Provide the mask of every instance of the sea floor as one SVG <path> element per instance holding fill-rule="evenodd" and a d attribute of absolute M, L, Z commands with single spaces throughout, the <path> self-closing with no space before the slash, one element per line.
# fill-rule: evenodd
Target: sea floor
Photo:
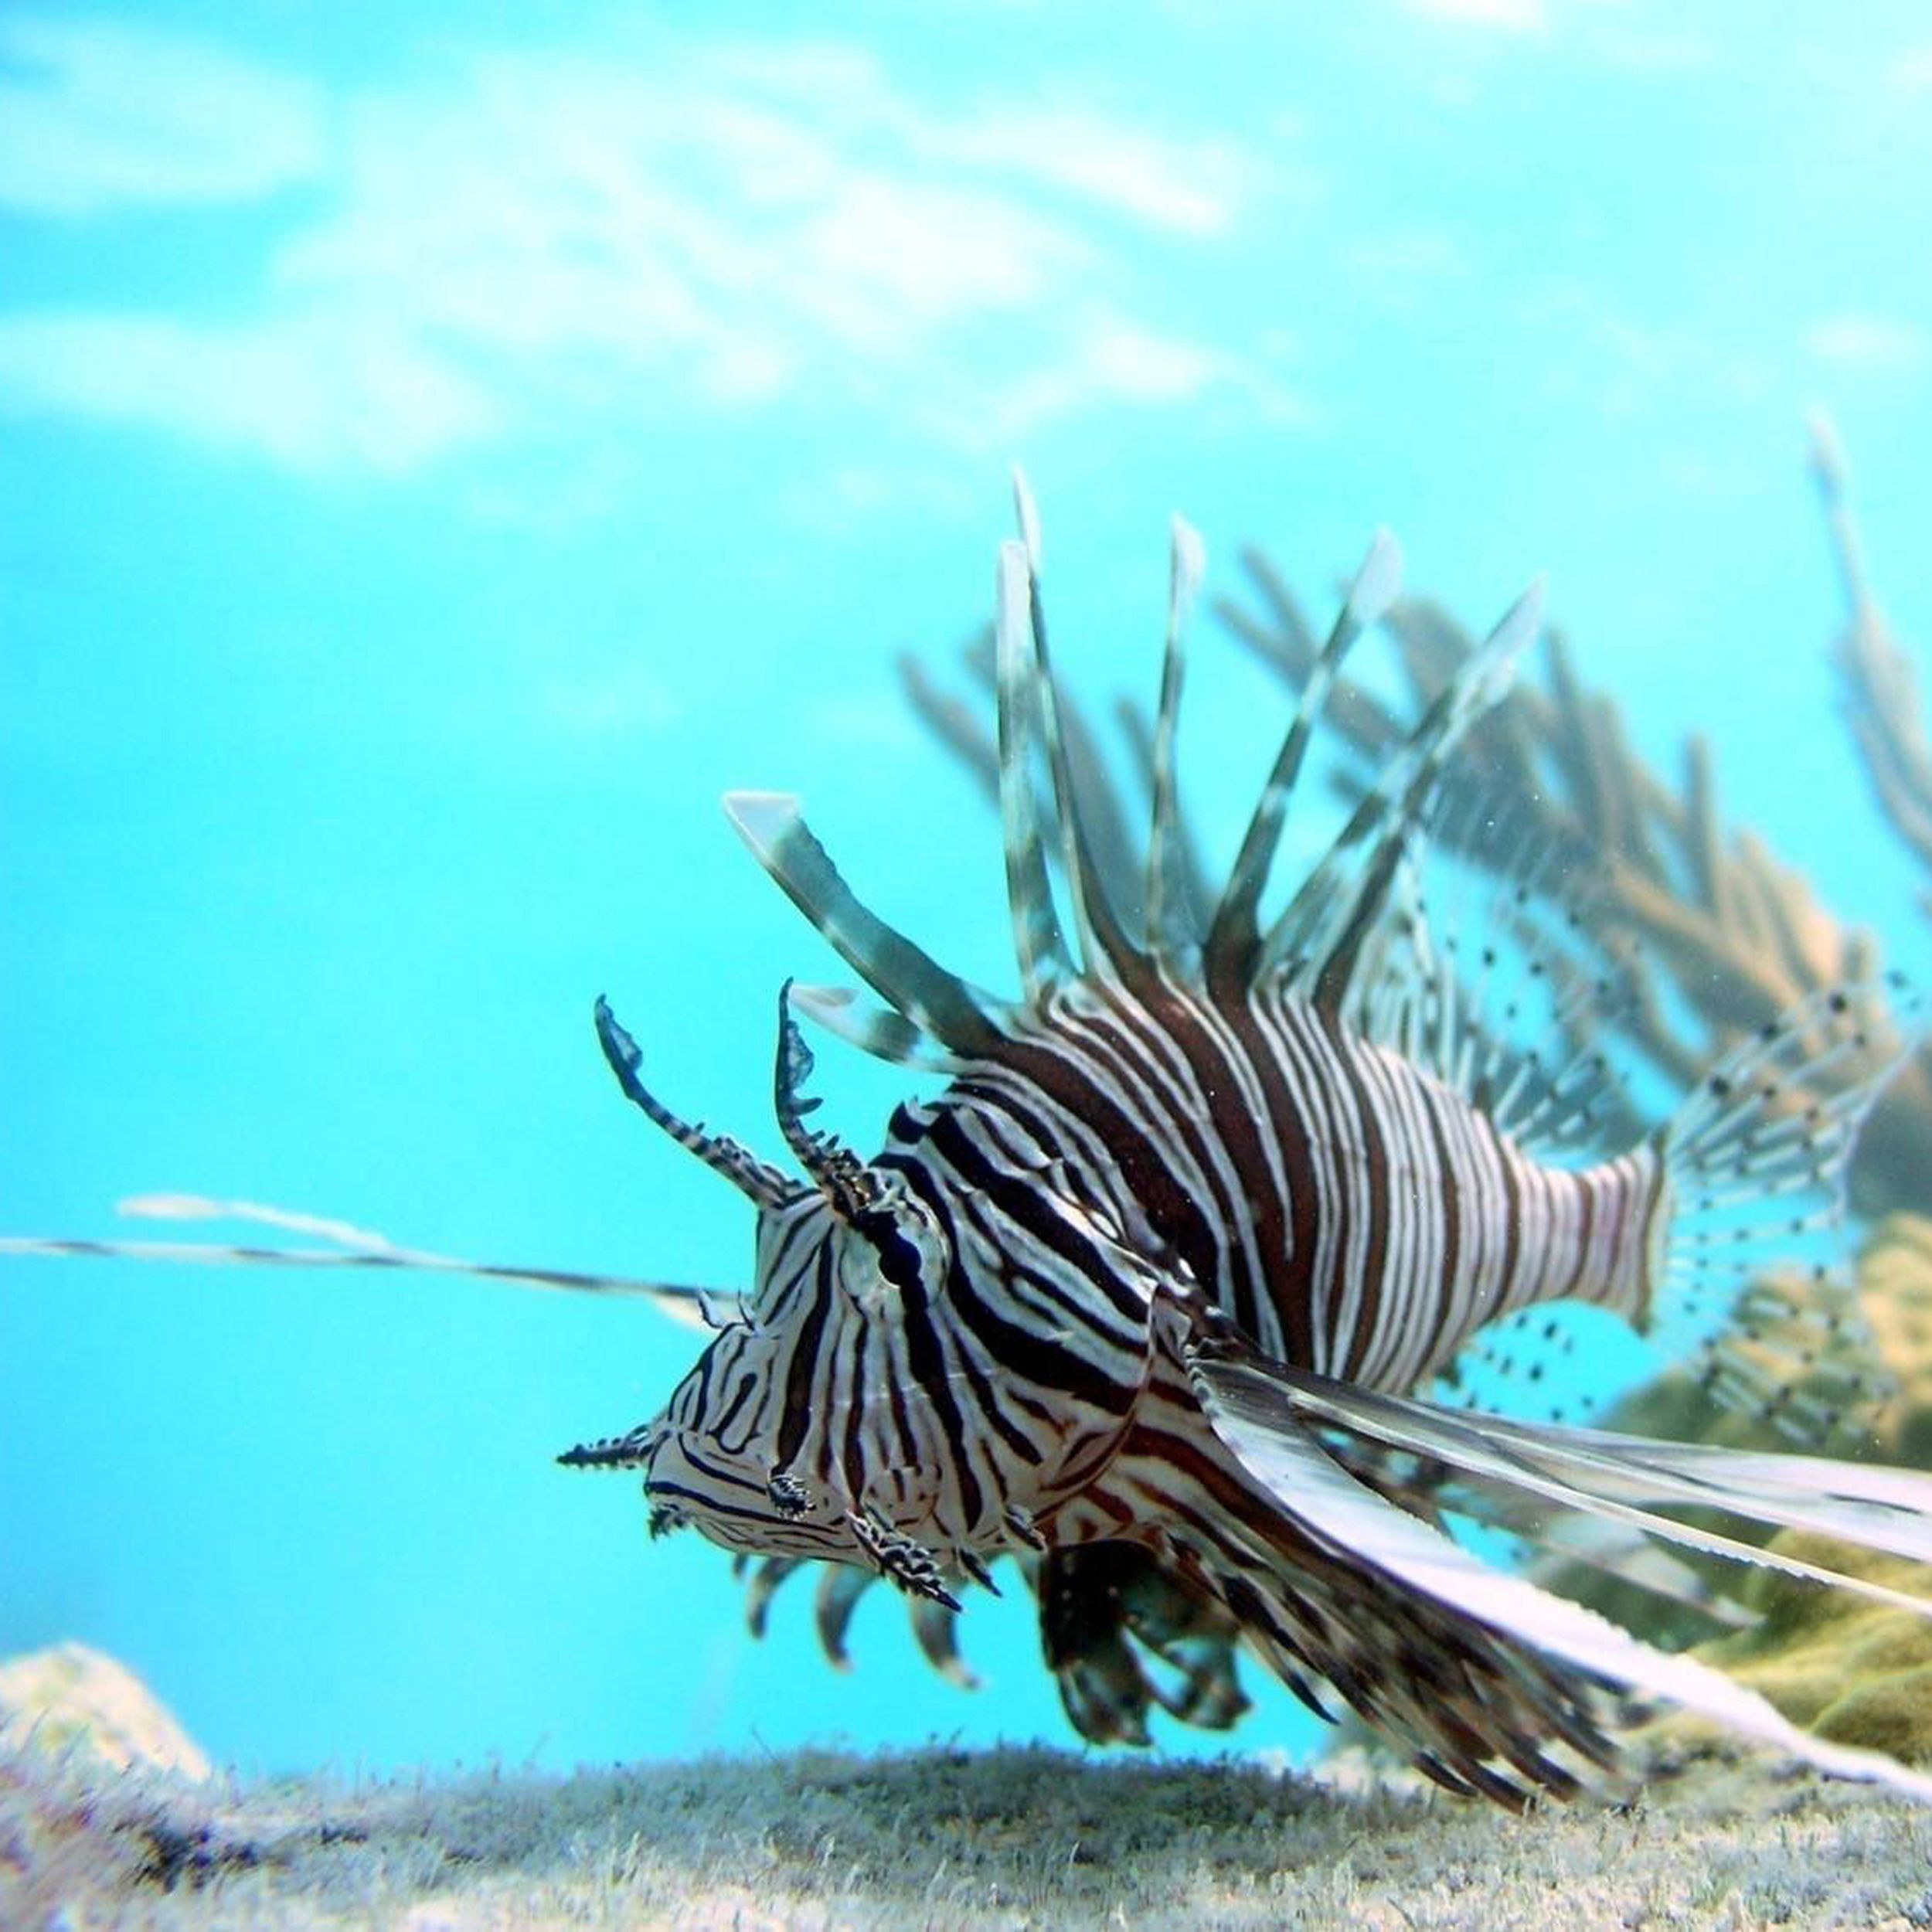
<path fill-rule="evenodd" d="M 1103 1760 L 1039 1750 L 863 1757 L 810 1753 L 588 1772 L 560 1780 L 504 1772 L 386 1782 L 204 1783 L 25 1752 L 0 1755 L 0 1925 L 11 1927 L 398 1926 L 415 1931 L 522 1926 L 872 1927 L 1270 1926 L 1379 1927 L 1932 1927 L 1932 1810 L 1716 1748 L 1677 1749 L 1678 1770 L 1649 1777 L 1629 1801 L 1548 1806 L 1519 1818 L 1420 1791 L 1348 1787 L 1243 1764 Z"/>

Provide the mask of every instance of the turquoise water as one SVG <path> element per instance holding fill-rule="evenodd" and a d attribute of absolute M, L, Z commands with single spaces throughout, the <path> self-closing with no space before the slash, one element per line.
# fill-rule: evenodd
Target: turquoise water
<path fill-rule="evenodd" d="M 836 965 L 743 855 L 714 804 L 728 786 L 794 788 L 868 900 L 952 964 L 1006 984 L 997 829 L 898 695 L 895 653 L 951 654 L 987 614 L 1013 460 L 1039 495 L 1060 661 L 1084 692 L 1155 689 L 1172 511 L 1207 538 L 1212 590 L 1241 591 L 1237 546 L 1261 543 L 1317 610 L 1379 522 L 1401 534 L 1413 583 L 1481 628 L 1540 570 L 1580 663 L 1667 770 L 1686 731 L 1712 737 L 1726 806 L 1923 972 L 1912 878 L 1865 794 L 1829 673 L 1838 594 L 1804 468 L 1805 413 L 1828 409 L 1850 453 L 1869 553 L 1900 633 L 1930 638 L 1932 268 L 1915 235 L 1931 181 L 1932 38 L 1914 7 L 1863 7 L 1855 35 L 1806 12 L 1417 0 L 1348 12 L 1234 9 L 1213 31 L 1094 8 L 849 9 L 808 40 L 783 9 L 723 9 L 691 30 L 587 8 L 534 29 L 512 12 L 413 5 L 324 28 L 267 7 L 0 15 L 0 855 L 12 939 L 0 965 L 0 1227 L 105 1236 L 117 1199 L 172 1189 L 315 1210 L 444 1252 L 735 1284 L 750 1261 L 743 1204 L 621 1105 L 591 1038 L 590 1000 L 607 992 L 668 1103 L 768 1149 L 772 1003 L 779 979 Z M 798 1582 L 753 1645 L 723 1555 L 687 1537 L 648 1546 L 632 1483 L 557 1471 L 553 1454 L 655 1410 L 694 1346 L 648 1312 L 457 1282 L 0 1263 L 0 1654 L 76 1637 L 130 1662 L 215 1754 L 258 1767 L 615 1759 L 799 1743 L 1067 1736 L 1019 1594 L 972 1604 L 964 1641 L 990 1683 L 969 1698 L 928 1674 L 883 1590 L 861 1607 L 849 1678 L 821 1662 Z M 1190 801 L 1226 845 L 1272 750 L 1281 700 L 1241 651 L 1202 625 L 1182 743 Z M 817 1077 L 835 1124 L 864 1145 L 903 1083 L 828 1046 Z M 1271 1696 L 1236 1741 L 1298 1747 L 1307 1727 Z"/>

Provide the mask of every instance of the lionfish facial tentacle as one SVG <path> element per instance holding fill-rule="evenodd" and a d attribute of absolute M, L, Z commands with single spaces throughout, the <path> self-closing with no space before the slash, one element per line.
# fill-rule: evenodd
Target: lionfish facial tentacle
<path fill-rule="evenodd" d="M 850 1222 L 879 1206 L 883 1195 L 880 1179 L 830 1133 L 808 1128 L 804 1117 L 819 1107 L 819 1100 L 800 1091 L 814 1067 L 814 1058 L 791 1012 L 791 981 L 787 980 L 781 988 L 778 1003 L 778 1036 L 774 1070 L 774 1100 L 778 1124 L 788 1147 L 842 1220 Z"/>
<path fill-rule="evenodd" d="M 947 1587 L 934 1553 L 869 1509 L 849 1512 L 845 1520 L 862 1551 L 880 1574 L 909 1596 L 927 1599 L 955 1612 L 962 1606 Z"/>
<path fill-rule="evenodd" d="M 633 1038 L 616 1019 L 607 999 L 600 995 L 594 1008 L 597 1033 L 602 1051 L 625 1097 L 656 1125 L 723 1176 L 762 1209 L 782 1206 L 799 1199 L 801 1190 L 787 1176 L 759 1159 L 730 1137 L 714 1135 L 671 1113 L 643 1084 L 638 1072 L 642 1056 Z"/>

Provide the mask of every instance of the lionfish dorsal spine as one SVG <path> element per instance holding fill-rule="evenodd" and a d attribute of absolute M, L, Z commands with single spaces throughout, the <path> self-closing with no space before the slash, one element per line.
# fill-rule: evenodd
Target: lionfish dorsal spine
<path fill-rule="evenodd" d="M 947 1074 L 961 1071 L 966 1063 L 945 1051 L 936 1040 L 895 1009 L 862 998 L 851 987 L 794 984 L 791 993 L 792 1006 L 828 1032 L 880 1060 L 919 1071 Z"/>
<path fill-rule="evenodd" d="M 870 912 L 852 891 L 802 818 L 796 798 L 785 794 L 740 790 L 724 795 L 726 814 L 760 863 L 836 951 L 889 1004 L 921 1032 L 956 1052 L 986 1051 L 1004 1031 L 1008 1004 L 947 971 L 909 939 Z"/>
<path fill-rule="evenodd" d="M 1295 712 L 1253 811 L 1213 917 L 1206 948 L 1210 971 L 1219 985 L 1243 985 L 1253 975 L 1260 950 L 1257 909 L 1272 869 L 1308 747 L 1341 665 L 1354 644 L 1382 618 L 1400 592 L 1403 558 L 1399 544 L 1386 529 L 1377 529 L 1324 646 L 1316 658 L 1298 698 Z"/>
<path fill-rule="evenodd" d="M 1177 514 L 1171 523 L 1170 580 L 1162 673 L 1151 753 L 1151 813 L 1145 888 L 1146 935 L 1155 955 L 1190 964 L 1201 939 L 1195 923 L 1177 798 L 1175 744 L 1184 672 L 1187 626 L 1205 570 L 1205 549 L 1199 533 Z"/>
<path fill-rule="evenodd" d="M 1029 627 L 1033 579 L 1027 544 L 1012 539 L 1000 546 L 996 578 L 995 665 L 999 798 L 1011 924 L 1025 998 L 1032 1005 L 1076 971 L 1053 900 L 1046 852 L 1040 833 L 1032 760 L 1038 716 Z"/>
<path fill-rule="evenodd" d="M 1040 580 L 1038 517 L 1023 473 L 1015 469 L 1012 484 L 1027 562 L 1027 606 L 1037 722 L 1047 763 L 1058 825 L 1061 858 L 1080 946 L 1081 970 L 1095 978 L 1121 979 L 1140 977 L 1143 956 L 1121 925 L 1080 806 L 1052 667 Z"/>
<path fill-rule="evenodd" d="M 1340 1012 L 1359 985 L 1359 970 L 1382 937 L 1390 888 L 1416 833 L 1434 804 L 1444 767 L 1470 729 L 1507 695 L 1518 657 L 1540 631 L 1545 583 L 1539 577 L 1523 593 L 1432 704 L 1379 781 L 1364 796 L 1328 853 L 1268 932 L 1260 950 L 1263 965 L 1288 967 L 1292 989 L 1328 1012 Z"/>

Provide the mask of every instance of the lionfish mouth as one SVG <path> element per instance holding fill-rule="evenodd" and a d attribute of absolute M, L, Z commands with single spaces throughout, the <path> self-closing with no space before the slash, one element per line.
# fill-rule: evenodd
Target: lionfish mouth
<path fill-rule="evenodd" d="M 648 1509 L 646 1532 L 653 1540 L 691 1526 L 693 1519 L 686 1508 L 651 1493 L 651 1468 L 667 1434 L 661 1423 L 642 1424 L 623 1436 L 599 1439 L 573 1446 L 555 1458 L 560 1465 L 572 1468 L 621 1470 L 643 1469 Z"/>

